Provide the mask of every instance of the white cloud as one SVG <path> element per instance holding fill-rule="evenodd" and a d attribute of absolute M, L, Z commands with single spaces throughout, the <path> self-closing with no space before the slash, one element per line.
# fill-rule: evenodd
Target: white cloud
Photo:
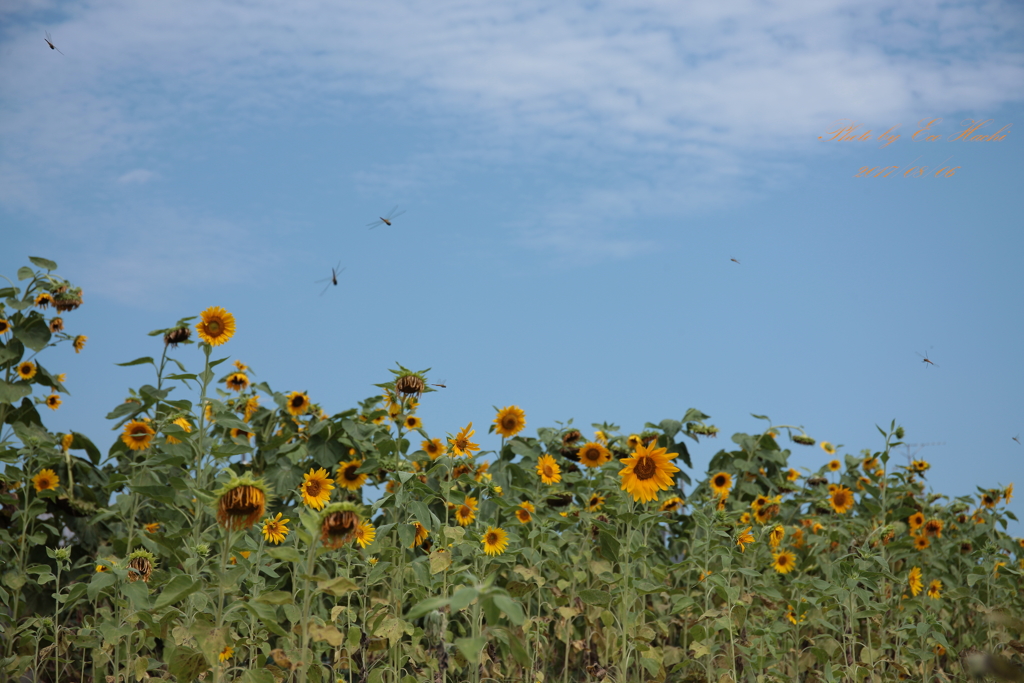
<path fill-rule="evenodd" d="M 117 179 L 118 182 L 124 184 L 143 184 L 156 177 L 155 173 L 151 171 L 143 169 L 135 169 L 124 174 Z"/>

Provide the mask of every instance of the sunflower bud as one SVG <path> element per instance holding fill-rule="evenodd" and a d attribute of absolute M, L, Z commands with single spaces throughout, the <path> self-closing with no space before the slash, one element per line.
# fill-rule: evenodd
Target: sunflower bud
<path fill-rule="evenodd" d="M 799 435 L 795 435 L 791 437 L 792 441 L 798 444 L 812 446 L 817 442 L 814 439 L 803 434 Z"/>

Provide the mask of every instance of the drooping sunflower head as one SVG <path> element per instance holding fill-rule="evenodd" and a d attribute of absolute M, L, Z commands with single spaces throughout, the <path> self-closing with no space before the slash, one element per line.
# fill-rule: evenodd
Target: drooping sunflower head
<path fill-rule="evenodd" d="M 478 502 L 476 498 L 467 496 L 462 504 L 456 507 L 455 513 L 457 522 L 461 526 L 468 526 L 475 519 Z"/>
<path fill-rule="evenodd" d="M 127 569 L 129 582 L 135 582 L 141 580 L 148 583 L 156 563 L 156 559 L 154 555 L 148 551 L 143 549 L 139 549 L 132 552 L 128 557 Z"/>
<path fill-rule="evenodd" d="M 300 485 L 300 493 L 304 504 L 316 510 L 322 510 L 329 501 L 331 496 L 330 492 L 335 488 L 326 470 L 321 468 L 315 471 L 312 467 L 308 473 L 303 475 L 304 480 Z"/>
<path fill-rule="evenodd" d="M 773 555 L 773 567 L 775 571 L 781 574 L 785 574 L 788 573 L 794 569 L 796 565 L 796 555 L 789 551 L 783 551 Z"/>
<path fill-rule="evenodd" d="M 611 457 L 610 453 L 606 447 L 599 443 L 595 442 L 588 442 L 579 449 L 577 456 L 580 463 L 590 468 L 596 468 L 610 461 Z"/>
<path fill-rule="evenodd" d="M 59 486 L 60 482 L 58 475 L 51 469 L 43 469 L 32 478 L 32 483 L 37 493 L 42 491 L 55 489 Z"/>
<path fill-rule="evenodd" d="M 508 546 L 508 534 L 503 529 L 494 527 L 489 527 L 483 536 L 482 541 L 485 553 L 490 556 L 494 556 L 502 554 Z"/>
<path fill-rule="evenodd" d="M 720 498 L 724 498 L 728 496 L 732 486 L 732 475 L 726 472 L 719 472 L 712 476 L 709 481 L 709 485 L 714 495 Z"/>
<path fill-rule="evenodd" d="M 149 447 L 150 443 L 156 432 L 146 421 L 138 420 L 133 420 L 126 424 L 121 437 L 122 441 L 132 450 L 144 450 Z"/>
<path fill-rule="evenodd" d="M 814 439 L 804 434 L 790 436 L 791 440 L 796 443 L 803 445 L 813 446 L 816 442 Z"/>
<path fill-rule="evenodd" d="M 201 313 L 201 322 L 197 324 L 197 331 L 201 339 L 212 346 L 218 346 L 225 343 L 232 338 L 236 329 L 236 323 L 233 315 L 221 307 L 210 307 Z"/>
<path fill-rule="evenodd" d="M 414 521 L 413 524 L 415 531 L 414 539 L 411 547 L 416 547 L 422 545 L 427 539 L 429 535 L 429 530 L 418 521 Z"/>
<path fill-rule="evenodd" d="M 321 540 L 326 548 L 338 548 L 356 538 L 359 526 L 363 521 L 360 511 L 360 506 L 350 502 L 338 502 L 325 506 L 320 515 Z"/>
<path fill-rule="evenodd" d="M 79 335 L 74 338 L 73 343 L 73 347 L 76 353 L 78 353 L 83 349 L 88 337 L 84 335 Z"/>
<path fill-rule="evenodd" d="M 524 428 L 526 423 L 524 411 L 515 405 L 503 408 L 499 410 L 494 421 L 496 432 L 503 437 L 510 438 L 516 435 Z"/>
<path fill-rule="evenodd" d="M 641 444 L 630 457 L 620 460 L 625 466 L 619 473 L 621 480 L 620 488 L 632 495 L 635 501 L 646 503 L 657 499 L 658 491 L 667 490 L 674 484 L 673 475 L 681 469 L 670 461 L 676 457 L 676 453 L 668 454 L 666 448 L 655 448 Z"/>
<path fill-rule="evenodd" d="M 405 374 L 401 374 L 395 381 L 394 387 L 396 391 L 404 395 L 415 395 L 418 399 L 426 388 L 426 381 L 420 373 L 407 371 Z"/>
<path fill-rule="evenodd" d="M 339 486 L 351 491 L 357 490 L 365 484 L 368 476 L 366 473 L 359 473 L 358 470 L 364 463 L 359 460 L 339 463 L 336 480 Z"/>
<path fill-rule="evenodd" d="M 536 470 L 543 483 L 547 485 L 552 485 L 561 481 L 561 469 L 552 456 L 548 454 L 544 454 L 538 460 Z"/>
<path fill-rule="evenodd" d="M 275 544 L 279 544 L 284 541 L 289 532 L 286 524 L 291 520 L 283 517 L 283 513 L 278 512 L 275 518 L 268 517 L 264 522 L 262 530 L 262 534 L 267 541 Z"/>
<path fill-rule="evenodd" d="M 225 381 L 226 384 L 229 389 L 240 392 L 248 388 L 250 381 L 246 374 L 239 372 L 229 374 Z"/>
<path fill-rule="evenodd" d="M 17 366 L 17 372 L 20 379 L 26 381 L 31 379 L 36 375 L 37 369 L 35 363 L 31 361 L 24 361 Z"/>
<path fill-rule="evenodd" d="M 64 323 L 62 317 L 54 317 L 49 324 L 49 328 L 51 332 L 55 334 L 62 331 L 64 328 Z"/>
<path fill-rule="evenodd" d="M 165 346 L 176 348 L 179 343 L 184 343 L 188 341 L 191 335 L 191 328 L 186 324 L 182 324 L 177 327 L 170 329 L 165 333 L 164 338 Z"/>
<path fill-rule="evenodd" d="M 270 489 L 262 479 L 256 479 L 251 473 L 247 472 L 240 476 L 233 475 L 230 480 L 213 493 L 217 498 L 217 520 L 225 529 L 232 530 L 248 529 L 264 515 L 267 501 L 271 496 Z"/>
<path fill-rule="evenodd" d="M 34 305 L 39 308 L 44 309 L 53 303 L 53 299 L 52 295 L 48 292 L 42 292 L 37 295 L 34 301 Z"/>
<path fill-rule="evenodd" d="M 310 401 L 307 395 L 303 392 L 295 392 L 289 394 L 286 399 L 287 410 L 291 416 L 298 416 L 303 414 L 310 408 Z"/>
<path fill-rule="evenodd" d="M 431 460 L 435 460 L 439 457 L 444 454 L 444 447 L 439 438 L 428 440 L 424 440 L 421 444 L 421 448 L 427 453 Z"/>
<path fill-rule="evenodd" d="M 839 486 L 835 490 L 831 492 L 830 501 L 831 508 L 838 514 L 844 514 L 850 510 L 854 504 L 854 498 L 851 490 L 843 486 Z"/>
<path fill-rule="evenodd" d="M 673 496 L 663 501 L 659 509 L 660 512 L 675 513 L 682 509 L 685 503 L 681 497 L 677 496 Z"/>

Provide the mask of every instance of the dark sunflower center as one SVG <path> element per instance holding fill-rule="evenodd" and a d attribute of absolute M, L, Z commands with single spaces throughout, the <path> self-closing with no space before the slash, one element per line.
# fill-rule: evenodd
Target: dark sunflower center
<path fill-rule="evenodd" d="M 549 478 L 553 478 L 553 468 L 549 465 L 544 465 L 543 469 L 543 473 L 545 477 Z"/>
<path fill-rule="evenodd" d="M 493 532 L 489 534 L 487 534 L 486 542 L 491 545 L 496 545 L 498 542 L 498 535 Z"/>
<path fill-rule="evenodd" d="M 219 332 L 221 328 L 219 322 L 215 321 L 210 321 L 207 326 L 209 331 L 215 334 Z"/>
<path fill-rule="evenodd" d="M 350 465 L 345 468 L 344 473 L 344 478 L 348 481 L 356 481 L 360 476 L 355 472 L 359 469 L 359 465 Z"/>
<path fill-rule="evenodd" d="M 295 408 L 301 407 L 304 403 L 304 400 L 302 396 L 295 396 L 291 401 L 291 406 Z"/>
<path fill-rule="evenodd" d="M 582 458 L 588 461 L 597 461 L 599 458 L 599 452 L 594 449 L 586 449 L 581 455 Z"/>
<path fill-rule="evenodd" d="M 783 555 L 778 558 L 778 562 L 780 566 L 784 566 L 789 563 L 788 562 L 788 557 L 784 555 Z"/>
<path fill-rule="evenodd" d="M 515 417 L 511 416 L 506 416 L 502 421 L 502 427 L 506 430 L 510 430 L 515 428 L 517 424 Z"/>
<path fill-rule="evenodd" d="M 459 516 L 464 518 L 468 518 L 470 516 L 471 512 L 470 508 L 464 504 L 459 508 Z"/>
<path fill-rule="evenodd" d="M 640 480 L 648 480 L 655 476 L 658 470 L 657 464 L 651 457 L 642 457 L 637 461 L 633 471 L 635 476 Z"/>
<path fill-rule="evenodd" d="M 716 487 L 722 488 L 726 485 L 726 481 L 725 477 L 720 475 L 714 479 L 714 483 Z"/>
<path fill-rule="evenodd" d="M 306 488 L 306 492 L 308 496 L 313 497 L 318 497 L 321 491 L 321 484 L 318 480 L 308 481 Z"/>

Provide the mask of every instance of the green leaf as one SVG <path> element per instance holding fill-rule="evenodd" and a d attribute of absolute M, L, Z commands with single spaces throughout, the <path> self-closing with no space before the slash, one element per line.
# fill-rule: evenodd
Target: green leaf
<path fill-rule="evenodd" d="M 486 638 L 482 636 L 478 636 L 474 638 L 459 638 L 455 640 L 455 644 L 463 655 L 470 663 L 474 664 L 478 663 L 480 653 L 486 645 Z"/>
<path fill-rule="evenodd" d="M 358 589 L 358 585 L 346 577 L 338 577 L 325 581 L 319 581 L 317 584 L 319 590 L 329 593 L 337 597 L 341 597 L 350 591 Z"/>
<path fill-rule="evenodd" d="M 18 269 L 18 279 L 21 280 L 29 279 L 34 277 L 34 272 L 30 267 L 24 266 Z"/>
<path fill-rule="evenodd" d="M 239 680 L 243 683 L 275 683 L 274 675 L 269 671 L 271 670 L 265 669 L 250 669 L 244 672 Z"/>
<path fill-rule="evenodd" d="M 278 547 L 276 548 L 267 548 L 266 553 L 272 558 L 287 562 L 297 563 L 302 562 L 302 558 L 300 554 L 295 548 L 289 547 Z"/>
<path fill-rule="evenodd" d="M 148 584 L 142 581 L 133 582 L 125 584 L 122 588 L 123 593 L 127 596 L 134 607 L 139 610 L 146 610 L 150 608 L 150 601 L 149 597 Z"/>
<path fill-rule="evenodd" d="M 28 256 L 29 260 L 36 266 L 45 270 L 52 271 L 57 270 L 58 267 L 56 263 L 50 260 L 40 257 Z"/>
<path fill-rule="evenodd" d="M 522 624 L 525 618 L 521 606 L 508 595 L 494 595 L 493 600 L 496 606 L 503 611 L 512 623 L 518 625 Z"/>
<path fill-rule="evenodd" d="M 48 327 L 44 319 L 40 316 L 33 315 L 20 325 L 14 328 L 13 334 L 15 338 L 19 339 L 25 346 L 34 351 L 38 352 L 43 350 L 49 342 L 52 336 Z"/>
<path fill-rule="evenodd" d="M 437 597 L 424 600 L 411 607 L 405 617 L 410 620 L 415 620 L 425 615 L 434 610 L 442 608 L 449 603 L 449 599 L 441 597 Z"/>
<path fill-rule="evenodd" d="M 124 367 L 138 365 L 142 364 L 147 363 L 151 364 L 155 366 L 154 360 L 150 357 L 141 357 L 134 360 L 127 362 L 114 364 L 120 367 Z"/>
<path fill-rule="evenodd" d="M 478 596 L 478 592 L 475 588 L 464 586 L 454 593 L 450 601 L 450 606 L 452 613 L 460 610 L 467 606 Z"/>
<path fill-rule="evenodd" d="M 578 593 L 578 595 L 583 602 L 593 605 L 606 606 L 610 604 L 611 600 L 611 596 L 609 592 L 603 590 L 589 589 L 581 589 Z"/>
<path fill-rule="evenodd" d="M 202 653 L 192 649 L 183 647 L 176 647 L 173 656 L 167 657 L 169 673 L 179 681 L 194 681 L 198 675 L 209 669 L 206 659 Z"/>
<path fill-rule="evenodd" d="M 602 530 L 599 534 L 599 541 L 601 553 L 607 561 L 614 561 L 618 559 L 620 544 L 617 538 L 609 532 Z"/>
<path fill-rule="evenodd" d="M 257 602 L 273 605 L 278 605 L 293 604 L 294 600 L 292 593 L 287 591 L 274 590 L 276 591 L 267 591 L 259 595 L 256 599 Z"/>
<path fill-rule="evenodd" d="M 27 383 L 20 382 L 16 383 L 10 383 L 0 379 L 0 403 L 14 404 L 18 401 L 32 393 L 31 386 Z"/>
<path fill-rule="evenodd" d="M 171 580 L 153 603 L 153 609 L 158 610 L 174 604 L 178 602 L 197 590 L 203 587 L 203 581 L 195 580 L 190 576 L 186 575 L 178 575 Z"/>

